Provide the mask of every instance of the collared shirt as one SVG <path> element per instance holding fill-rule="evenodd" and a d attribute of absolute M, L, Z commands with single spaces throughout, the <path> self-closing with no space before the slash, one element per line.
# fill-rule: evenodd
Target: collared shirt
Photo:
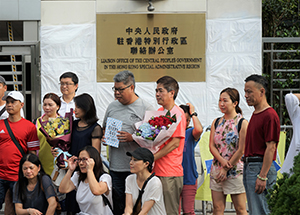
<path fill-rule="evenodd" d="M 61 115 L 59 116 L 65 117 L 65 115 L 68 111 L 69 113 L 71 108 L 73 109 L 73 116 L 75 119 L 75 103 L 73 99 L 68 103 L 63 100 L 63 97 L 60 97 L 61 102 L 61 106 L 58 112 Z"/>

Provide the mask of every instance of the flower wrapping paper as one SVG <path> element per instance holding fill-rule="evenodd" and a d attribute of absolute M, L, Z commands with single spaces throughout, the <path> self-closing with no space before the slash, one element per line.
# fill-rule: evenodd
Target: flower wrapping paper
<path fill-rule="evenodd" d="M 158 134 L 154 140 L 145 139 L 145 138 L 141 136 L 137 136 L 135 132 L 132 136 L 133 138 L 141 147 L 147 148 L 154 154 L 158 151 L 160 146 L 170 138 L 176 130 L 177 126 L 181 120 L 181 114 L 176 112 L 176 116 L 177 120 L 176 123 L 172 123 L 170 127 L 166 130 L 161 130 Z M 142 124 L 147 122 L 153 117 L 157 117 L 162 115 L 166 115 L 167 111 L 163 111 L 146 111 L 145 114 L 143 121 L 142 121 L 135 123 L 135 126 L 137 130 Z"/>
<path fill-rule="evenodd" d="M 46 131 L 44 127 L 49 122 L 47 121 L 42 122 L 41 118 L 40 117 L 39 121 L 41 125 L 40 129 L 39 129 L 43 134 L 46 137 L 47 141 L 51 147 L 58 148 L 62 150 L 64 152 L 68 152 L 70 148 L 71 140 L 72 129 L 73 119 L 73 109 L 71 109 L 69 113 L 66 113 L 64 118 L 68 118 L 69 120 L 70 125 L 69 126 L 70 131 L 68 134 L 51 137 L 49 135 Z M 57 158 L 57 162 L 56 164 L 59 168 L 60 166 L 61 165 L 65 165 L 64 158 L 65 157 L 64 153 L 60 153 Z"/>

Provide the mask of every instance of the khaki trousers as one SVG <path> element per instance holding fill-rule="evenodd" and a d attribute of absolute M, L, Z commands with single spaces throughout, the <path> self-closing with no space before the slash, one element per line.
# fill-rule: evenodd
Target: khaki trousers
<path fill-rule="evenodd" d="M 166 208 L 167 215 L 178 215 L 179 207 L 180 195 L 182 191 L 183 185 L 183 176 L 179 177 L 159 177 L 162 183 L 164 199 L 165 208 Z"/>

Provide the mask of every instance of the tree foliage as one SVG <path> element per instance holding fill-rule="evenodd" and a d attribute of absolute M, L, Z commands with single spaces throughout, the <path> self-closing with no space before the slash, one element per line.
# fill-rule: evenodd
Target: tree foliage
<path fill-rule="evenodd" d="M 269 193 L 267 197 L 268 199 L 268 204 L 271 211 L 271 215 L 294 214 L 300 214 L 300 197 L 299 199 L 300 193 L 300 154 L 295 156 L 293 170 L 292 169 L 293 174 L 290 176 L 284 172 L 283 178 L 277 180 L 277 184 L 273 188 L 268 191 Z"/>
<path fill-rule="evenodd" d="M 299 37 L 300 29 L 300 19 L 299 21 L 300 16 L 299 12 L 300 8 L 298 0 L 262 0 L 262 11 L 263 37 Z"/>

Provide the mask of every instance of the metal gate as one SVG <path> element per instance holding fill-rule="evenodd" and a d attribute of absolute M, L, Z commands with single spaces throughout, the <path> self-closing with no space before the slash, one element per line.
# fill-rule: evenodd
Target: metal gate
<path fill-rule="evenodd" d="M 26 119 L 31 120 L 36 118 L 40 116 L 41 92 L 40 69 L 40 49 L 39 42 L 35 42 L 15 41 L 6 42 L 0 41 L 0 74 L 6 79 L 8 88 L 7 91 L 18 90 L 22 92 L 25 100 L 24 111 Z"/>
<path fill-rule="evenodd" d="M 264 73 L 270 75 L 270 105 L 275 109 L 279 116 L 280 120 L 281 128 L 287 131 L 287 149 L 292 136 L 292 126 L 288 115 L 285 107 L 284 96 L 288 93 L 293 93 L 300 92 L 300 56 L 299 52 L 300 48 L 300 38 L 293 37 L 288 37 L 284 38 L 262 38 L 263 55 L 263 59 Z"/>

